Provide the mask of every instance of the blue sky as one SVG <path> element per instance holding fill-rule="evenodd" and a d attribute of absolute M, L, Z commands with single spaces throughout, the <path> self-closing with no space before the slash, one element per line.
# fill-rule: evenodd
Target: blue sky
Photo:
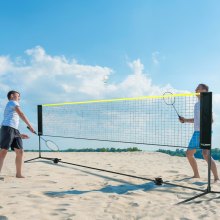
<path fill-rule="evenodd" d="M 36 116 L 32 113 L 37 103 L 67 100 L 90 99 L 96 98 L 117 97 L 121 94 L 131 96 L 149 94 L 153 93 L 161 88 L 165 89 L 168 85 L 178 91 L 193 91 L 197 84 L 201 82 L 207 83 L 213 92 L 220 94 L 219 82 L 220 78 L 220 30 L 219 26 L 220 16 L 220 2 L 216 0 L 205 1 L 205 0 L 186 1 L 174 0 L 86 0 L 18 0 L 0 0 L 0 55 L 2 62 L 0 59 L 1 92 L 0 99 L 4 100 L 4 93 L 10 88 L 14 87 L 23 91 L 24 103 L 30 103 L 27 112 L 34 122 Z M 77 81 L 77 85 L 68 85 L 69 75 L 62 75 L 62 71 L 70 73 L 75 72 L 80 75 L 84 70 L 88 74 L 92 67 L 92 74 L 82 81 Z M 149 89 L 141 89 L 131 83 L 135 75 L 140 69 L 145 74 L 145 78 L 139 78 L 136 83 L 146 81 L 143 87 L 150 84 Z M 56 72 L 56 81 L 51 81 L 50 90 L 41 89 L 40 85 L 46 87 L 46 83 L 50 76 L 42 76 L 39 72 Z M 107 93 L 100 81 L 100 77 L 108 76 L 110 85 Z M 62 87 L 68 93 L 57 98 L 53 93 L 60 92 Z M 100 85 L 98 92 L 92 87 L 87 89 L 92 82 Z M 63 81 L 61 87 L 57 88 L 57 82 Z M 125 89 L 134 91 L 128 94 Z M 39 95 L 33 88 L 38 88 Z M 55 70 L 53 66 L 60 66 Z M 18 77 L 18 81 L 12 79 Z M 220 100 L 215 102 L 220 104 Z"/>
<path fill-rule="evenodd" d="M 203 0 L 191 1 L 168 0 L 170 1 L 156 0 L 149 1 L 143 0 L 94 0 L 90 1 L 82 0 L 67 0 L 63 1 L 53 0 L 35 0 L 31 1 L 27 0 L 14 1 L 10 0 L 6 1 L 0 0 L 0 21 L 1 33 L 0 37 L 1 47 L 1 54 L 13 56 L 20 56 L 26 49 L 31 48 L 37 45 L 41 45 L 50 54 L 54 55 L 59 54 L 63 54 L 68 57 L 74 57 L 82 63 L 94 65 L 111 66 L 117 73 L 111 79 L 117 81 L 127 72 L 126 59 L 133 59 L 140 58 L 153 80 L 160 84 L 172 83 L 176 88 L 192 90 L 199 81 L 206 82 L 216 91 L 220 91 L 215 82 L 219 79 L 220 59 L 220 31 L 219 27 L 220 13 L 220 1 L 207 1 Z M 163 58 L 159 68 L 153 68 L 151 61 L 151 56 L 154 51 L 158 51 Z"/>

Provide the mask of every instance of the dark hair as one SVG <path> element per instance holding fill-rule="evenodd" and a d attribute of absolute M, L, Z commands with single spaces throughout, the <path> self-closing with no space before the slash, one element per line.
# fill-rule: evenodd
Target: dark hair
<path fill-rule="evenodd" d="M 21 94 L 17 91 L 11 90 L 13 91 L 9 91 L 7 95 L 8 100 L 10 100 L 11 95 L 15 94 L 16 93 L 20 94 L 19 95 Z"/>
<path fill-rule="evenodd" d="M 209 87 L 205 84 L 201 84 L 203 83 L 199 84 L 197 88 L 199 88 L 200 87 L 208 92 L 209 91 Z"/>

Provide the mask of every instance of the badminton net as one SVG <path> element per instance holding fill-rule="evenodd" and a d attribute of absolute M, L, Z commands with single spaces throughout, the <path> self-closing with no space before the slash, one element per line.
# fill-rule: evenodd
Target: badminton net
<path fill-rule="evenodd" d="M 187 148 L 194 130 L 194 123 L 181 123 L 178 114 L 185 118 L 194 118 L 194 107 L 198 100 L 196 92 L 188 94 L 168 94 L 160 96 L 147 96 L 131 98 L 123 98 L 117 99 L 76 102 L 49 104 L 38 106 L 38 131 L 40 135 L 55 137 L 60 137 L 87 140 L 106 141 L 110 142 L 129 143 L 146 145 L 150 145 Z M 170 99 L 171 103 L 169 104 Z"/>

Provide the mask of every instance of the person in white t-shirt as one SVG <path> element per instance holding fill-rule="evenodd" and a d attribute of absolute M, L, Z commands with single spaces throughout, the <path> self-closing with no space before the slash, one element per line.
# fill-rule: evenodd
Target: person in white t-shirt
<path fill-rule="evenodd" d="M 20 134 L 19 129 L 18 131 L 19 123 L 19 118 L 21 118 L 31 130 L 31 132 L 35 132 L 28 119 L 22 111 L 19 104 L 20 98 L 20 93 L 16 91 L 9 91 L 7 95 L 8 100 L 9 100 L 5 108 L 4 113 L 4 118 L 1 126 L 0 141 L 0 173 L 3 165 L 3 163 L 9 148 L 11 148 L 16 154 L 16 161 L 15 159 L 16 167 L 16 177 L 19 178 L 25 178 L 22 174 L 22 168 L 23 152 L 22 139 L 28 139 L 29 137 L 25 134 Z"/>
<path fill-rule="evenodd" d="M 194 132 L 192 137 L 189 143 L 186 153 L 187 158 L 193 170 L 194 174 L 193 178 L 200 178 L 200 177 L 196 160 L 195 159 L 194 154 L 196 153 L 196 149 L 198 149 L 200 148 L 199 144 L 200 146 L 200 97 L 201 96 L 197 95 L 198 99 L 198 102 L 195 104 L 194 109 L 194 118 L 189 119 L 183 118 L 185 117 L 180 117 L 180 122 L 183 123 L 194 123 Z M 213 158 L 211 158 L 211 169 L 214 176 L 214 180 L 215 182 L 219 180 L 218 173 L 217 169 L 216 164 Z M 209 91 L 209 89 L 207 85 L 203 84 L 199 84 L 196 89 L 196 93 L 207 92 Z M 208 163 L 209 151 L 210 150 L 203 149 L 202 152 L 204 158 Z"/>

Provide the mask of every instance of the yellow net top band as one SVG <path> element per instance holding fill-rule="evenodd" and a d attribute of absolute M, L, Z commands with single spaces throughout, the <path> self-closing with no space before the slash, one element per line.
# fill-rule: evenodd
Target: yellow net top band
<path fill-rule="evenodd" d="M 99 103 L 113 102 L 126 101 L 142 100 L 147 99 L 159 99 L 163 98 L 180 97 L 186 97 L 199 95 L 199 93 L 185 93 L 183 94 L 170 94 L 155 96 L 144 96 L 128 98 L 116 98 L 114 99 L 98 100 L 83 101 L 71 102 L 56 103 L 52 104 L 43 104 L 42 106 L 48 107 L 51 106 L 51 107 L 54 106 L 73 105 L 82 104 Z"/>

